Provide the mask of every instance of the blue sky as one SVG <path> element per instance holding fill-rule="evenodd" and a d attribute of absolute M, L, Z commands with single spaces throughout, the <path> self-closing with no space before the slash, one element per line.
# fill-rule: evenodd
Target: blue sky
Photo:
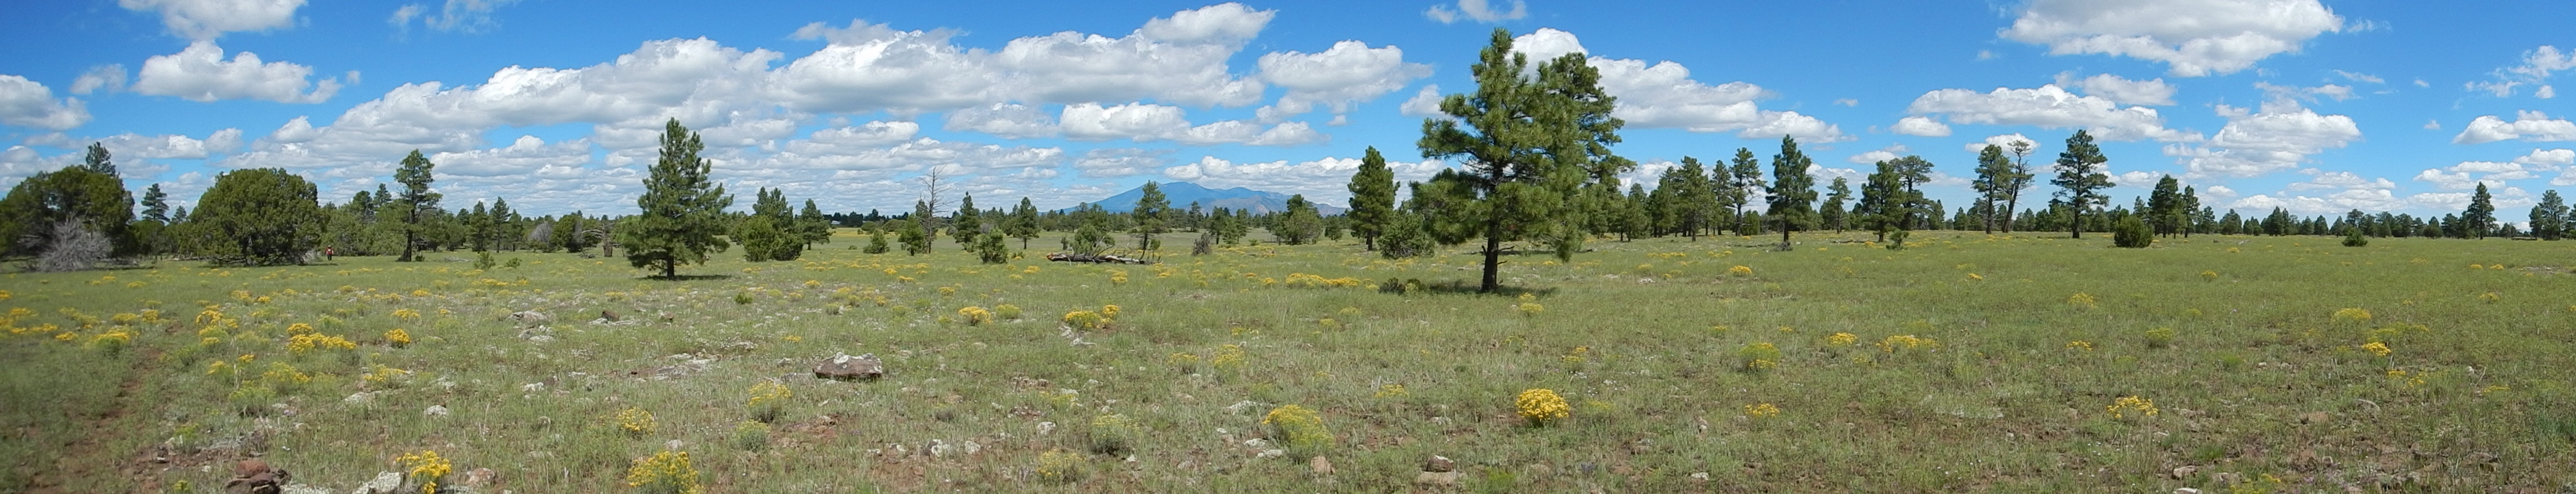
<path fill-rule="evenodd" d="M 135 189 L 160 182 L 185 206 L 222 170 L 280 166 L 315 180 L 332 202 L 390 180 L 394 162 L 414 148 L 431 155 L 450 208 L 500 196 L 525 213 L 630 212 L 661 121 L 674 117 L 706 135 L 719 178 L 738 191 L 775 186 L 832 210 L 907 209 L 934 172 L 991 207 L 1027 196 L 1048 209 L 1106 196 L 1151 179 L 1297 193 L 1338 205 L 1361 150 L 1376 145 L 1407 179 L 1426 177 L 1445 163 L 1423 161 L 1414 147 L 1430 96 L 1470 90 L 1467 70 L 1493 28 L 1511 29 L 1529 54 L 1588 53 L 1630 124 L 1615 152 L 1643 163 L 1642 178 L 1686 156 L 1720 160 L 1743 146 L 1768 159 L 1782 135 L 1796 135 L 1827 174 L 1858 177 L 1874 160 L 1918 154 L 1938 165 L 1934 197 L 1964 206 L 1975 146 L 2019 137 L 2037 142 L 2042 163 L 2079 127 L 2102 137 L 2123 203 L 2163 174 L 2177 175 L 2222 209 L 2332 214 L 2354 209 L 2436 215 L 2460 210 L 2475 184 L 2488 183 L 2511 220 L 2547 189 L 2576 187 L 2576 109 L 2553 96 L 2576 70 L 2575 3 L 2268 0 L 2036 0 L 2024 2 L 1594 2 L 1528 1 L 1205 3 L 743 1 L 614 3 L 520 0 L 314 3 L 297 0 L 82 0 L 11 3 L 0 25 L 0 184 L 72 163 L 87 143 L 106 142 Z"/>

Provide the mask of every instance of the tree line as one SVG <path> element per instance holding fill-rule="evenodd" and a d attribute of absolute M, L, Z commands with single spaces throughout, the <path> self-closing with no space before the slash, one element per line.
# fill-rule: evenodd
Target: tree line
<path fill-rule="evenodd" d="M 1347 214 L 1324 216 L 1302 195 L 1292 196 L 1283 212 L 1172 206 L 1152 181 L 1130 212 L 1110 213 L 1095 204 L 1041 213 L 1026 196 L 1010 208 L 979 209 L 970 193 L 946 208 L 938 175 L 926 177 L 926 196 L 904 215 L 823 213 L 812 198 L 793 209 L 783 190 L 758 189 L 750 212 L 726 212 L 734 200 L 712 176 L 698 135 L 671 119 L 633 215 L 521 215 L 500 198 L 448 211 L 434 188 L 434 165 L 416 149 L 401 160 L 391 182 L 336 203 L 319 201 L 314 183 L 280 168 L 254 168 L 223 172 L 190 209 L 171 207 L 160 183 L 148 186 L 139 200 L 125 189 L 108 150 L 94 143 L 80 164 L 26 178 L 0 200 L 0 253 L 42 270 L 82 269 L 147 256 L 201 257 L 220 264 L 267 265 L 309 262 L 319 255 L 393 255 L 408 263 L 430 252 L 518 250 L 580 252 L 593 248 L 668 277 L 740 242 L 747 261 L 787 261 L 830 239 L 834 226 L 857 227 L 868 235 L 867 253 L 927 254 L 942 234 L 987 262 L 1007 262 L 1009 238 L 1026 248 L 1043 231 L 1072 232 L 1059 241 L 1066 252 L 1097 253 L 1120 246 L 1156 252 L 1165 233 L 1197 232 L 1192 252 L 1244 242 L 1255 227 L 1284 245 L 1357 237 L 1363 249 L 1398 258 L 1482 240 L 1482 291 L 1497 290 L 1500 258 L 1525 246 L 1567 259 L 1592 237 L 1626 241 L 1641 237 L 1780 234 L 1779 249 L 1791 248 L 1796 231 L 1868 231 L 1899 249 L 1914 230 L 2065 231 L 2071 236 L 2128 229 L 2151 235 L 2231 234 L 2473 238 L 2526 235 L 2555 241 L 2576 230 L 2576 214 L 2554 189 L 2529 210 L 2529 231 L 2497 219 L 2488 188 L 2479 183 L 2465 211 L 2436 218 L 2387 213 L 2300 217 L 2278 207 L 2259 217 L 2203 205 L 2197 191 L 2168 175 L 2126 207 L 2111 207 L 2106 157 L 2086 130 L 2075 131 L 2046 170 L 2033 169 L 2029 141 L 1982 147 L 1970 183 L 1977 196 L 1954 208 L 1921 193 L 1936 165 L 1912 155 L 1877 162 L 1857 188 L 1836 176 L 1819 196 L 1810 157 L 1787 135 L 1767 164 L 1750 148 L 1737 148 L 1728 160 L 1704 162 L 1690 155 L 1655 178 L 1655 188 L 1620 182 L 1639 165 L 1610 151 L 1624 122 L 1610 115 L 1616 104 L 1580 52 L 1535 63 L 1513 49 L 1511 32 L 1497 28 L 1473 68 L 1475 91 L 1443 97 L 1440 118 L 1426 118 L 1416 145 L 1423 157 L 1459 163 L 1425 180 L 1398 184 L 1379 149 L 1369 147 L 1347 187 L 1353 196 Z M 2043 205 L 2021 206 L 2044 172 L 2055 189 Z"/>

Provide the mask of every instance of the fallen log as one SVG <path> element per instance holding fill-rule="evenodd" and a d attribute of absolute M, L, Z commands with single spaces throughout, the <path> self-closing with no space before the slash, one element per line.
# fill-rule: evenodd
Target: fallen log
<path fill-rule="evenodd" d="M 1149 260 L 1106 254 L 1093 254 L 1057 252 L 1045 255 L 1046 260 L 1058 262 L 1105 263 L 1134 264 L 1155 264 Z"/>

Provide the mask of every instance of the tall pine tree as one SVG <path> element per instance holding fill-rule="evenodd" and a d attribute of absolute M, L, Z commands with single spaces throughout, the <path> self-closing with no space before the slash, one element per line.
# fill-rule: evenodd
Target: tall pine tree
<path fill-rule="evenodd" d="M 1364 250 L 1376 250 L 1376 238 L 1384 234 L 1394 212 L 1396 187 L 1395 176 L 1378 150 L 1371 146 L 1366 149 L 1360 165 L 1347 187 L 1352 196 L 1346 216 L 1351 224 L 1352 232 L 1363 241 Z"/>
<path fill-rule="evenodd" d="M 625 256 L 633 267 L 657 270 L 662 278 L 673 278 L 680 264 L 703 264 L 711 252 L 722 252 L 731 246 L 721 235 L 727 230 L 724 211 L 734 200 L 711 176 L 711 163 L 698 155 L 704 147 L 700 137 L 673 119 L 667 121 L 665 132 L 660 138 L 660 154 L 644 181 L 645 191 L 638 199 L 639 214 L 618 226 L 618 243 L 627 249 Z"/>
<path fill-rule="evenodd" d="M 2108 196 L 2101 191 L 2112 186 L 2104 167 L 2108 160 L 2100 151 L 2087 131 L 2078 129 L 2066 142 L 2066 150 L 2060 153 L 2055 165 L 2057 176 L 2050 182 L 2061 188 L 2057 195 L 2073 217 L 2069 224 L 2070 238 L 2081 238 L 2086 212 L 2107 204 Z"/>
<path fill-rule="evenodd" d="M 1444 217 L 1433 221 L 1481 229 L 1484 240 L 1481 292 L 1499 291 L 1499 268 L 1503 242 L 1512 239 L 1548 240 L 1565 256 L 1583 235 L 1572 197 L 1597 165 L 1616 165 L 1605 146 L 1619 141 L 1615 131 L 1625 123 L 1610 116 L 1616 101 L 1599 87 L 1599 74 L 1580 53 L 1570 53 L 1539 64 L 1533 74 L 1527 55 L 1513 52 L 1511 32 L 1497 28 L 1471 71 L 1478 87 L 1472 93 L 1447 95 L 1439 105 L 1446 118 L 1426 119 L 1418 145 L 1426 158 L 1460 160 L 1463 169 L 1443 170 L 1424 191 L 1433 193 L 1431 210 Z M 1430 228 L 1443 243 L 1465 242 L 1464 228 Z"/>
<path fill-rule="evenodd" d="M 401 205 L 403 242 L 402 250 L 397 262 L 415 262 L 420 260 L 416 252 L 421 240 L 419 235 L 429 229 L 426 221 L 432 219 L 439 210 L 438 203 L 442 195 L 432 191 L 430 186 L 434 181 L 433 170 L 435 165 L 415 149 L 400 162 L 394 178 L 405 187 L 397 203 Z"/>
<path fill-rule="evenodd" d="M 1813 179 L 1807 170 L 1814 162 L 1800 150 L 1793 136 L 1784 136 L 1780 153 L 1773 157 L 1773 182 L 1768 191 L 1770 197 L 1768 215 L 1774 216 L 1782 236 L 1778 251 L 1792 250 L 1791 232 L 1802 226 L 1812 225 L 1815 213 L 1811 207 L 1816 198 Z"/>

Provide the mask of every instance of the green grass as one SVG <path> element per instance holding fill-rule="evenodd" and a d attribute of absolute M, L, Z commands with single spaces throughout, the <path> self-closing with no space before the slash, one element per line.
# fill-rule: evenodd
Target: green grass
<path fill-rule="evenodd" d="M 858 254 L 865 237 L 845 234 L 794 263 L 744 263 L 731 251 L 684 281 L 647 280 L 620 260 L 514 252 L 522 267 L 474 271 L 469 263 L 350 258 L 320 266 L 222 269 L 172 262 L 141 270 L 0 276 L 1 308 L 28 308 L 0 343 L 0 491 L 218 491 L 232 460 L 257 454 L 306 482 L 344 491 L 424 449 L 455 461 L 449 483 L 485 467 L 514 492 L 621 491 L 629 463 L 680 440 L 710 492 L 1028 491 L 1141 492 L 1404 492 L 1427 455 L 1457 458 L 1469 492 L 2068 491 L 2281 490 L 2544 491 L 2576 486 L 2575 338 L 2568 258 L 2576 243 L 2391 239 L 2346 249 L 2333 238 L 2205 236 L 2134 250 L 2049 234 L 1919 233 L 1902 252 L 1856 243 L 1863 235 L 1801 235 L 1798 251 L 1766 253 L 1767 238 L 1595 242 L 1570 265 L 1542 255 L 1510 256 L 1502 275 L 1520 297 L 1460 293 L 1477 275 L 1471 254 L 1385 262 L 1348 243 L 1236 248 L 1150 267 L 1077 265 L 1025 259 L 985 266 L 949 243 L 930 256 Z M 1258 459 L 1255 437 L 1284 449 L 1262 416 L 1290 403 L 1318 411 L 1333 440 Z M 819 382 L 806 371 L 838 352 L 884 356 L 890 373 L 878 382 Z M 1534 428 L 1514 413 L 1512 397 L 1527 388 L 1552 388 L 1572 404 L 1571 418 Z M 763 434 L 752 426 L 751 387 L 777 378 L 794 394 Z M 355 349 L 287 350 L 288 328 L 299 322 L 358 343 Z M 1084 454 L 1074 475 L 1041 480 L 1038 457 L 1055 449 Z M 1068 330 L 1060 316 L 1119 306 L 1107 329 Z M 1023 318 L 967 325 L 961 307 L 1022 307 Z M 656 416 L 651 433 L 623 433 L 611 417 L 633 406 Z M 281 362 L 309 375 L 310 383 L 265 387 L 259 375 Z M 1767 341 L 1780 352 L 1775 367 L 1747 371 L 1745 347 Z M 115 353 L 87 342 L 116 326 L 138 334 Z M 1434 289 L 1400 295 L 1376 290 L 1386 278 L 1418 279 Z M 551 315 L 541 331 L 502 318 L 518 310 Z M 2129 395 L 2153 402 L 2156 415 L 2108 409 Z M 208 305 L 239 327 L 200 334 Z M 1118 413 L 1134 429 L 1094 430 L 1095 418 Z M 1329 457 L 1335 475 L 1309 475 L 1307 454 Z M 397 349 L 382 335 L 397 327 L 415 341 Z M 2346 307 L 2367 310 L 2369 320 L 2333 317 Z M 153 307 L 161 320 L 116 322 Z M 1217 358 L 1225 344 L 1242 350 L 1239 362 Z M 592 324 L 606 310 L 626 322 Z"/>

